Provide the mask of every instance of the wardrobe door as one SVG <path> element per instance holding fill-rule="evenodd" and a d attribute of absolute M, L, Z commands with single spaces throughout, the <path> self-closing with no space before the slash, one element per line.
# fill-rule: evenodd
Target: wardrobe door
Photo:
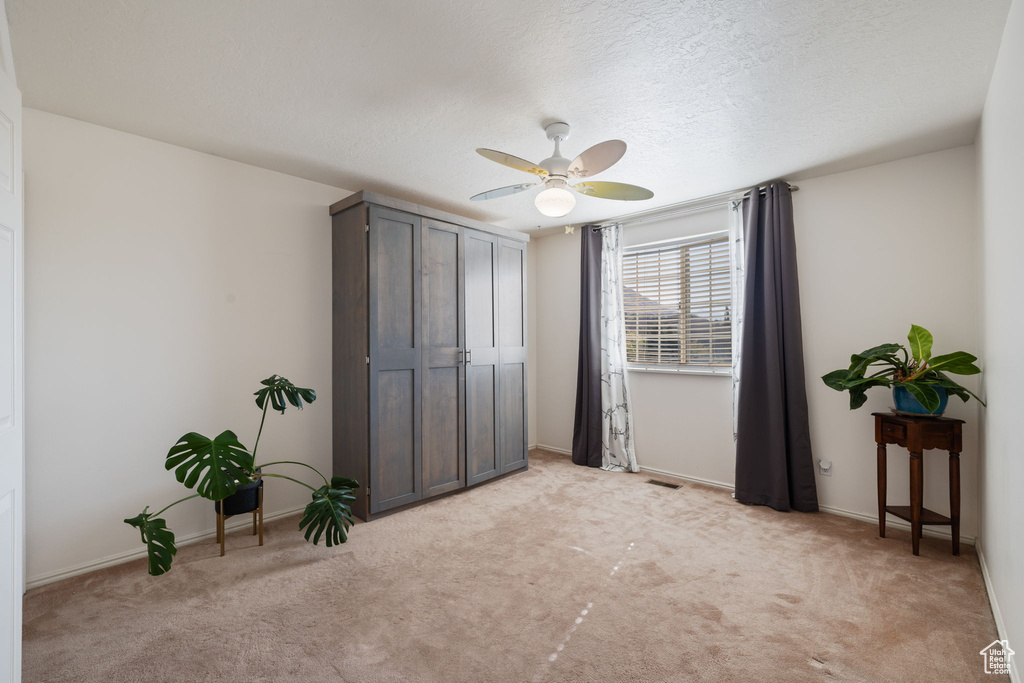
<path fill-rule="evenodd" d="M 461 254 L 462 244 L 459 227 L 424 218 L 422 262 L 423 283 L 422 410 L 423 497 L 428 497 L 463 487 L 465 483 L 465 454 L 464 427 L 465 381 L 463 361 L 464 332 L 463 325 Z"/>
<path fill-rule="evenodd" d="M 498 475 L 501 471 L 498 425 L 499 396 L 497 300 L 498 238 L 493 235 L 470 229 L 464 229 L 464 260 L 466 355 L 465 360 L 466 382 L 466 465 L 467 485 L 476 484 Z"/>
<path fill-rule="evenodd" d="M 369 228 L 369 299 L 370 479 L 370 512 L 375 513 L 419 500 L 422 489 L 421 462 L 421 323 L 419 310 L 421 299 L 421 219 L 417 216 L 371 205 Z"/>
<path fill-rule="evenodd" d="M 499 447 L 502 474 L 527 465 L 527 420 L 526 397 L 527 393 L 526 338 L 526 247 L 525 243 L 506 239 L 498 239 L 498 283 L 499 381 L 500 391 L 499 414 Z"/>

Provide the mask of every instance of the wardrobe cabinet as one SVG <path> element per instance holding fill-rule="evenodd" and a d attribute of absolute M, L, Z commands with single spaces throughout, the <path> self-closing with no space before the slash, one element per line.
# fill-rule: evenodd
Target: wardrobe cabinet
<path fill-rule="evenodd" d="M 373 193 L 361 192 L 333 205 L 333 381 L 334 416 L 333 473 L 357 479 L 362 484 L 352 511 L 363 519 L 488 480 L 527 466 L 525 235 Z"/>

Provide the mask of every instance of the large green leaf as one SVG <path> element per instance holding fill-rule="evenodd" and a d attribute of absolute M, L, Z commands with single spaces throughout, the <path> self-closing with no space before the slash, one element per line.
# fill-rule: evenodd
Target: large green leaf
<path fill-rule="evenodd" d="M 331 481 L 331 488 L 336 489 L 348 489 L 352 490 L 360 488 L 360 484 L 356 480 L 338 476 L 332 476 Z"/>
<path fill-rule="evenodd" d="M 866 392 L 866 387 L 854 387 L 849 390 L 850 396 L 850 409 L 853 410 L 862 406 L 867 401 Z"/>
<path fill-rule="evenodd" d="M 902 345 L 889 343 L 880 345 L 851 356 L 849 371 L 863 375 L 871 365 L 883 364 L 897 368 L 901 368 L 905 365 L 897 356 L 898 352 L 903 349 Z"/>
<path fill-rule="evenodd" d="M 960 351 L 933 357 L 929 363 L 928 369 L 935 371 L 940 369 L 946 372 L 963 375 L 969 375 L 978 374 L 982 371 L 974 363 L 977 359 L 975 355 Z"/>
<path fill-rule="evenodd" d="M 304 537 L 308 541 L 312 535 L 312 543 L 317 544 L 324 533 L 327 547 L 347 542 L 347 531 L 354 522 L 349 504 L 356 499 L 348 487 L 333 488 L 325 485 L 312 494 L 312 500 L 306 507 L 298 528 L 306 530 Z"/>
<path fill-rule="evenodd" d="M 901 386 L 905 387 L 918 401 L 927 410 L 933 414 L 939 407 L 941 400 L 937 391 L 929 384 L 910 381 L 902 383 Z"/>
<path fill-rule="evenodd" d="M 890 386 L 892 380 L 886 376 L 873 376 L 869 377 L 861 377 L 853 378 L 845 382 L 845 388 L 862 387 L 865 389 L 874 386 Z"/>
<path fill-rule="evenodd" d="M 872 386 L 888 386 L 892 383 L 889 377 L 890 371 L 866 377 L 860 374 L 847 370 L 837 370 L 823 376 L 822 379 L 825 384 L 831 388 L 838 391 L 850 390 L 856 387 L 865 390 Z"/>
<path fill-rule="evenodd" d="M 167 572 L 170 568 L 173 558 L 177 551 L 173 532 L 167 527 L 164 519 L 150 517 L 147 506 L 139 515 L 133 518 L 123 520 L 128 524 L 139 529 L 143 543 L 146 545 L 148 557 L 148 570 L 150 575 L 157 576 Z"/>
<path fill-rule="evenodd" d="M 848 369 L 851 375 L 863 375 L 867 369 L 874 361 L 874 359 L 855 354 L 851 356 L 851 362 Z"/>
<path fill-rule="evenodd" d="M 831 372 L 825 375 L 820 379 L 829 387 L 837 391 L 842 391 L 847 388 L 846 383 L 852 374 L 850 370 L 839 369 Z"/>
<path fill-rule="evenodd" d="M 892 343 L 886 343 L 866 350 L 857 355 L 864 358 L 876 359 L 897 354 L 902 347 L 900 344 Z"/>
<path fill-rule="evenodd" d="M 286 401 L 297 408 L 302 410 L 304 399 L 308 404 L 316 401 L 316 392 L 312 389 L 296 387 L 288 380 L 276 374 L 260 382 L 265 388 L 263 388 L 254 393 L 256 403 L 261 410 L 269 399 L 274 410 L 285 413 Z"/>
<path fill-rule="evenodd" d="M 914 359 L 919 362 L 927 360 L 931 357 L 931 351 L 933 343 L 933 337 L 931 333 L 923 327 L 912 324 L 908 337 L 911 353 Z"/>
<path fill-rule="evenodd" d="M 938 377 L 933 382 L 938 385 L 947 388 L 947 391 L 959 397 L 965 403 L 972 397 L 984 406 L 986 406 L 986 402 L 972 392 L 956 382 L 940 371 L 933 374 Z"/>
<path fill-rule="evenodd" d="M 200 495 L 211 500 L 219 501 L 234 493 L 238 483 L 249 483 L 253 465 L 253 457 L 232 431 L 226 430 L 212 440 L 200 434 L 193 432 L 183 435 L 169 451 L 165 461 L 165 469 L 174 469 L 177 480 L 189 488 L 195 488 Z"/>

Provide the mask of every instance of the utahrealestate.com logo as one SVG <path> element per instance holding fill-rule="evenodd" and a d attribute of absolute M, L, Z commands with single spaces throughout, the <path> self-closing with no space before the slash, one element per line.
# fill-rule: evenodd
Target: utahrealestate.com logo
<path fill-rule="evenodd" d="M 1015 653 L 1009 646 L 1008 641 L 1004 640 L 995 640 L 979 652 L 985 658 L 984 670 L 986 674 L 1001 674 L 1006 675 L 1010 674 L 1010 666 L 1011 658 Z"/>

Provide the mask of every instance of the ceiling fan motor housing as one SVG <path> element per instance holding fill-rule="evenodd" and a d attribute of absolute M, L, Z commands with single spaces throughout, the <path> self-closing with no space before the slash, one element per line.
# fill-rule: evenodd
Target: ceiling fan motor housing
<path fill-rule="evenodd" d="M 540 162 L 538 165 L 546 171 L 549 177 L 553 177 L 568 178 L 568 172 L 570 160 L 561 156 L 556 148 L 555 155 Z"/>
<path fill-rule="evenodd" d="M 538 165 L 546 171 L 549 176 L 556 176 L 564 178 L 568 178 L 568 173 L 570 160 L 560 155 L 559 144 L 569 138 L 570 129 L 569 124 L 562 122 L 550 124 L 544 128 L 548 138 L 555 143 L 555 149 L 552 156 L 540 162 Z"/>

